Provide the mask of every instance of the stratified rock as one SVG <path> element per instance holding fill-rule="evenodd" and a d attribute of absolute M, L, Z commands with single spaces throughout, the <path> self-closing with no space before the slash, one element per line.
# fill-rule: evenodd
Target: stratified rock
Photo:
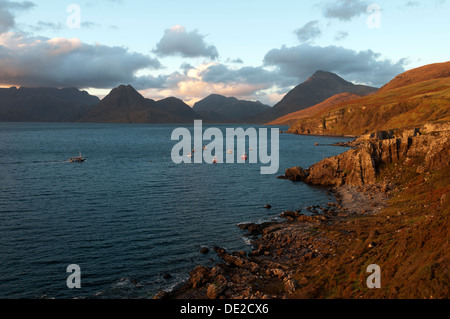
<path fill-rule="evenodd" d="M 327 158 L 313 165 L 308 169 L 304 169 L 300 167 L 294 167 L 286 170 L 285 177 L 294 181 L 304 181 L 309 184 L 325 186 L 340 186 L 344 185 L 360 186 L 370 184 L 374 184 L 377 180 L 381 165 L 389 164 L 413 158 L 424 158 L 424 162 L 421 168 L 420 172 L 424 172 L 428 170 L 439 170 L 445 167 L 450 160 L 450 131 L 435 132 L 432 134 L 417 135 L 415 130 L 408 133 L 405 138 L 379 139 L 369 139 L 360 141 L 360 146 L 339 155 Z M 383 188 L 386 193 L 390 188 L 390 184 Z"/>

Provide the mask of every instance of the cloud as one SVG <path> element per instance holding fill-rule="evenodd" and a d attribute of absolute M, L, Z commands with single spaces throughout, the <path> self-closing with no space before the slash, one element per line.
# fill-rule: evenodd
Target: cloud
<path fill-rule="evenodd" d="M 337 33 L 334 38 L 336 41 L 340 41 L 348 37 L 349 33 L 345 31 L 341 31 Z"/>
<path fill-rule="evenodd" d="M 290 78 L 294 77 L 301 81 L 305 80 L 317 70 L 322 70 L 336 73 L 347 80 L 377 86 L 382 86 L 400 73 L 404 72 L 405 58 L 395 63 L 387 59 L 382 59 L 381 54 L 369 50 L 363 51 L 357 51 L 336 46 L 331 46 L 323 47 L 306 44 L 293 47 L 288 47 L 284 46 L 279 49 L 272 49 L 264 56 L 264 64 L 268 66 L 273 66 L 277 68 L 280 76 L 284 76 Z"/>
<path fill-rule="evenodd" d="M 199 57 L 207 57 L 213 60 L 218 58 L 218 52 L 215 46 L 206 44 L 204 40 L 205 36 L 198 33 L 198 30 L 187 32 L 185 28 L 178 25 L 164 31 L 164 35 L 156 46 L 156 48 L 153 52 L 162 57 L 179 55 L 180 56 L 188 58 Z"/>
<path fill-rule="evenodd" d="M 242 64 L 244 63 L 242 59 L 239 58 L 233 59 L 228 58 L 226 61 L 228 63 L 238 64 Z"/>
<path fill-rule="evenodd" d="M 322 32 L 319 26 L 319 21 L 317 20 L 312 20 L 314 21 L 310 21 L 307 23 L 302 27 L 296 30 L 295 33 L 297 36 L 300 42 L 307 42 L 311 41 L 320 36 L 321 36 Z"/>
<path fill-rule="evenodd" d="M 15 25 L 15 18 L 14 13 L 18 11 L 22 11 L 27 10 L 35 6 L 35 4 L 29 1 L 17 2 L 10 1 L 4 0 L 0 0 L 0 34 L 7 32 L 12 29 Z"/>
<path fill-rule="evenodd" d="M 139 71 L 149 69 L 158 69 L 162 67 L 158 60 L 147 55 L 130 51 L 122 47 L 112 47 L 99 44 L 92 45 L 83 43 L 78 39 L 51 38 L 41 37 L 30 37 L 17 33 L 5 33 L 0 36 L 0 84 L 6 85 L 29 86 L 34 87 L 38 86 L 92 88 L 110 88 L 125 83 L 139 82 L 160 87 L 161 78 L 154 78 L 146 77 L 140 79 L 134 75 Z"/>
<path fill-rule="evenodd" d="M 265 71 L 261 68 L 251 68 L 247 67 L 235 70 L 230 69 L 226 66 L 216 62 L 211 63 L 204 63 L 195 67 L 187 64 L 182 65 L 183 74 L 176 72 L 168 76 L 165 81 L 165 88 L 161 89 L 145 89 L 141 91 L 144 96 L 155 99 L 173 96 L 180 98 L 191 106 L 196 102 L 211 94 L 221 94 L 225 96 L 233 96 L 240 99 L 252 100 L 256 97 L 261 99 L 264 103 L 276 103 L 271 95 L 265 92 L 274 85 L 273 76 L 269 76 L 270 72 Z"/>
<path fill-rule="evenodd" d="M 337 19 L 343 21 L 347 21 L 351 20 L 356 17 L 360 16 L 361 14 L 366 13 L 369 2 L 362 0 L 336 0 L 333 2 L 329 2 L 323 5 L 323 10 L 324 16 L 328 18 Z"/>

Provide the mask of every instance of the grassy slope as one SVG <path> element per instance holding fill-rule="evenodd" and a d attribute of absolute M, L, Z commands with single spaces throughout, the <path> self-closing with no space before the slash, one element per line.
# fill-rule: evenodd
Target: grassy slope
<path fill-rule="evenodd" d="M 449 286 L 449 235 L 448 231 L 450 210 L 449 203 L 449 193 L 450 167 L 423 175 L 416 172 L 416 165 L 421 164 L 421 159 L 415 159 L 417 163 L 408 165 L 392 164 L 384 167 L 380 178 L 394 181 L 397 186 L 387 208 L 382 213 L 366 216 L 358 216 L 328 225 L 322 225 L 315 229 L 311 236 L 322 236 L 341 243 L 335 255 L 324 260 L 313 260 L 303 265 L 298 280 L 305 274 L 309 274 L 308 283 L 296 291 L 290 298 L 399 298 L 403 299 L 416 298 L 446 298 L 450 297 Z M 366 269 L 369 264 L 378 264 L 381 269 L 381 289 L 368 289 L 366 283 L 367 276 Z M 375 242 L 375 248 L 369 248 L 367 244 Z"/>
<path fill-rule="evenodd" d="M 349 93 L 342 93 L 333 96 L 320 103 L 306 109 L 300 110 L 296 112 L 288 114 L 275 120 L 271 121 L 268 125 L 290 125 L 296 122 L 297 120 L 313 116 L 318 113 L 335 105 L 341 104 L 341 103 L 360 98 L 361 96 L 355 94 Z"/>
<path fill-rule="evenodd" d="M 293 133 L 305 133 L 304 129 L 309 129 L 312 134 L 332 134 L 341 135 L 346 134 L 357 135 L 384 130 L 420 126 L 429 122 L 450 120 L 450 77 L 445 78 L 435 79 L 413 84 L 390 90 L 381 91 L 376 94 L 336 105 L 320 112 L 312 117 L 301 119 L 291 126 L 289 131 Z M 325 123 L 325 130 L 322 124 Z"/>

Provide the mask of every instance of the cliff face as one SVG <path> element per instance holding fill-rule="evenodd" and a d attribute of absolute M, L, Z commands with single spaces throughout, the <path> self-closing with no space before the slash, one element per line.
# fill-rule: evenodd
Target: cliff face
<path fill-rule="evenodd" d="M 339 155 L 325 159 L 306 169 L 299 167 L 287 169 L 285 177 L 292 180 L 301 181 L 314 185 L 331 186 L 351 185 L 358 186 L 376 183 L 381 169 L 385 165 L 399 162 L 406 165 L 416 165 L 417 172 L 441 170 L 446 167 L 450 161 L 450 125 L 435 126 L 431 125 L 426 125 L 420 128 L 403 132 L 402 136 L 397 138 L 389 138 L 395 133 L 387 132 L 377 134 L 382 137 L 387 135 L 388 139 L 380 139 L 369 136 L 364 136 L 356 140 L 357 147 Z"/>

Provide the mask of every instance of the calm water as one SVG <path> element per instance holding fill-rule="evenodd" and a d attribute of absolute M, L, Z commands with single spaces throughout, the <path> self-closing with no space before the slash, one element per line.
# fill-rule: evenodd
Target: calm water
<path fill-rule="evenodd" d="M 260 175 L 260 164 L 174 164 L 171 159 L 171 149 L 177 142 L 170 139 L 174 125 L 135 125 L 0 123 L 0 298 L 37 298 L 43 296 L 62 298 L 97 295 L 104 298 L 139 297 L 151 296 L 159 290 L 166 289 L 187 278 L 189 271 L 198 264 L 211 265 L 218 260 L 214 253 L 203 255 L 198 252 L 201 247 L 219 245 L 230 250 L 250 250 L 237 224 L 243 222 L 269 220 L 278 216 L 285 209 L 293 210 L 334 200 L 324 190 L 277 178 L 287 167 L 298 166 L 308 167 L 322 158 L 344 152 L 346 148 L 329 146 L 333 143 L 348 140 L 343 138 L 309 137 L 280 134 L 280 173 L 273 175 Z M 78 264 L 81 268 L 81 289 L 68 289 L 66 284 L 68 264 Z M 88 158 L 85 163 L 68 163 L 67 159 L 81 152 Z M 272 204 L 271 211 L 262 207 L 266 204 Z M 171 279 L 163 279 L 166 273 L 171 275 Z M 217 126 L 224 129 L 232 125 Z M 313 146 L 318 141 L 322 146 Z"/>

